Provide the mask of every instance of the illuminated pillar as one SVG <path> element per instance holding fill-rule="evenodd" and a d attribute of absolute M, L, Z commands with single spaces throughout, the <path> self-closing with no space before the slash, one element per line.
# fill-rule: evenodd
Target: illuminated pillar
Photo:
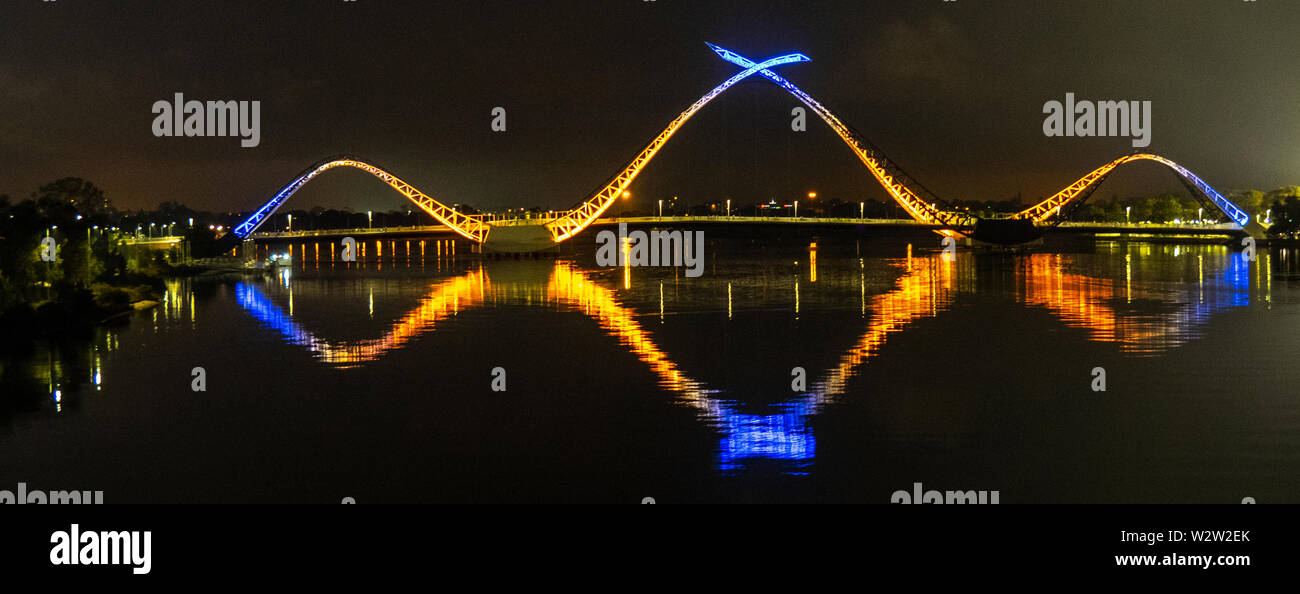
<path fill-rule="evenodd" d="M 815 283 L 817 279 L 817 265 L 816 261 L 817 257 L 817 244 L 814 242 L 810 244 L 809 252 L 810 250 L 810 283 Z"/>

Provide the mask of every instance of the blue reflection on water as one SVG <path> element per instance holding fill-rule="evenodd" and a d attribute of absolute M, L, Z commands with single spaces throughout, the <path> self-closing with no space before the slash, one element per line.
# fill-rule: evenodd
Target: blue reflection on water
<path fill-rule="evenodd" d="M 256 287 L 239 281 L 235 287 L 237 302 L 254 317 L 268 327 L 280 333 L 293 344 L 302 344 L 303 331 L 286 313 Z"/>
<path fill-rule="evenodd" d="M 1229 256 L 1230 264 L 1224 268 L 1224 280 L 1230 291 L 1230 305 L 1235 307 L 1240 306 L 1248 306 L 1250 302 L 1250 264 L 1238 254 L 1233 254 Z"/>
<path fill-rule="evenodd" d="M 788 474 L 807 474 L 806 470 L 815 457 L 816 439 L 806 420 L 812 413 L 811 407 L 803 400 L 778 406 L 783 410 L 777 414 L 759 415 L 740 413 L 731 403 L 720 406 L 719 428 L 727 434 L 720 443 L 719 468 L 723 473 L 733 473 L 744 469 L 746 463 L 756 460 L 775 460 L 789 463 Z"/>

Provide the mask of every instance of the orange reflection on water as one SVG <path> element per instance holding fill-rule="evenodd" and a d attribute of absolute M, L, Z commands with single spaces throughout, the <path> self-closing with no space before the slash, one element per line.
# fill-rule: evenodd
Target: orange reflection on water
<path fill-rule="evenodd" d="M 430 330 L 440 321 L 455 315 L 463 308 L 475 307 L 481 303 L 487 290 L 487 282 L 484 273 L 479 269 L 437 284 L 415 307 L 397 321 L 379 338 L 354 341 L 333 341 L 320 338 L 292 321 L 291 315 L 285 315 L 256 288 L 241 283 L 237 288 L 237 297 L 242 305 L 265 323 L 281 332 L 290 342 L 306 348 L 323 362 L 345 368 L 374 360 L 395 349 L 401 348 L 412 338 Z"/>
<path fill-rule="evenodd" d="M 837 366 L 827 371 L 825 380 L 819 383 L 814 391 L 818 400 L 815 404 L 820 407 L 844 392 L 847 380 L 853 376 L 857 367 L 876 354 L 890 334 L 901 331 L 916 320 L 933 316 L 950 307 L 954 294 L 954 264 L 937 256 L 926 258 L 913 258 L 909 256 L 905 264 L 906 272 L 897 282 L 895 289 L 872 298 L 869 302 L 870 317 L 866 329 L 859 339 L 841 358 Z"/>
<path fill-rule="evenodd" d="M 540 283 L 542 276 L 492 283 L 483 267 L 437 284 L 414 309 L 397 321 L 381 338 L 352 341 L 326 341 L 292 323 L 291 314 L 281 321 L 273 312 L 258 315 L 267 323 L 280 329 L 292 343 L 308 347 L 322 362 L 348 367 L 377 359 L 463 309 L 509 301 L 531 305 L 554 304 L 592 317 L 606 332 L 614 336 L 654 372 L 663 387 L 680 394 L 695 407 L 710 408 L 703 384 L 687 376 L 654 342 L 650 333 L 639 323 L 635 310 L 620 304 L 613 290 L 605 288 L 569 263 L 557 262 L 544 285 Z M 1017 258 L 1014 299 L 1027 305 L 1046 309 L 1068 326 L 1087 330 L 1090 340 L 1117 344 L 1128 355 L 1151 356 L 1182 344 L 1194 334 L 1188 329 L 1204 322 L 1212 311 L 1240 302 L 1240 294 L 1218 291 L 1206 302 L 1203 272 L 1199 298 L 1181 302 L 1166 289 L 1126 279 L 1124 286 L 1113 280 L 1068 272 L 1070 257 L 1054 254 L 1034 254 Z M 902 330 L 918 319 L 934 316 L 949 308 L 958 293 L 977 290 L 973 257 L 963 256 L 952 262 L 937 256 L 911 257 L 895 263 L 903 273 L 892 290 L 867 299 L 862 280 L 863 312 L 869 316 L 861 336 L 811 390 L 817 405 L 842 393 L 855 368 L 876 354 L 890 334 Z M 1137 313 L 1132 308 L 1141 305 L 1151 312 Z"/>
<path fill-rule="evenodd" d="M 1019 259 L 1018 299 L 1026 305 L 1044 307 L 1068 326 L 1087 330 L 1089 339 L 1097 342 L 1114 343 L 1126 354 L 1140 357 L 1157 355 L 1184 344 L 1197 336 L 1197 329 L 1216 310 L 1249 303 L 1249 283 L 1233 285 L 1233 281 L 1240 277 L 1230 254 L 1226 255 L 1228 268 L 1215 274 L 1224 278 L 1222 282 L 1215 280 L 1208 301 L 1205 292 L 1204 258 L 1198 258 L 1198 279 L 1196 292 L 1185 289 L 1185 283 L 1177 284 L 1175 289 L 1153 282 L 1133 282 L 1131 258 L 1126 258 L 1124 286 L 1109 278 L 1099 278 L 1068 272 L 1070 257 L 1057 254 L 1034 254 Z"/>

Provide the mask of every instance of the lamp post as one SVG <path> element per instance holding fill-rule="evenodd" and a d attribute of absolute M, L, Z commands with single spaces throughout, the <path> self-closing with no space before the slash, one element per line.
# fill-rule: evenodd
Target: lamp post
<path fill-rule="evenodd" d="M 367 214 L 368 222 L 368 227 L 366 228 L 370 228 L 372 227 L 373 217 L 372 219 L 373 214 L 372 211 L 367 210 Z"/>
<path fill-rule="evenodd" d="M 861 219 L 865 219 L 864 212 L 865 202 L 860 202 L 860 214 L 859 218 Z"/>
<path fill-rule="evenodd" d="M 728 198 L 726 201 L 726 214 L 728 218 L 730 217 L 731 199 Z"/>
<path fill-rule="evenodd" d="M 287 224 L 286 231 L 291 231 L 292 229 L 292 214 L 287 214 Z"/>
<path fill-rule="evenodd" d="M 1131 206 L 1126 206 L 1125 210 L 1126 214 L 1126 225 L 1131 224 L 1130 219 L 1131 210 Z"/>
<path fill-rule="evenodd" d="M 793 216 L 794 218 L 798 218 L 798 202 L 796 199 L 793 204 Z"/>
<path fill-rule="evenodd" d="M 662 218 L 662 209 L 663 201 L 662 199 L 658 199 L 658 216 L 661 220 Z"/>

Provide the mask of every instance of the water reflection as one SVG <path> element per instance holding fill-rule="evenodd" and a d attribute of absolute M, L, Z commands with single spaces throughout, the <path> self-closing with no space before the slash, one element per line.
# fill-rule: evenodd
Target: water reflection
<path fill-rule="evenodd" d="M 1250 305 L 1250 264 L 1220 248 L 1197 249 L 1194 255 L 1175 245 L 1175 259 L 1196 257 L 1196 283 L 1133 279 L 1133 253 L 1124 252 L 1125 276 L 1122 287 L 1116 280 L 1072 272 L 1072 258 L 1057 254 L 1038 254 L 1021 260 L 1018 275 L 1023 281 L 1017 296 L 1021 303 L 1047 309 L 1068 326 L 1088 330 L 1090 340 L 1117 344 L 1124 353 L 1134 356 L 1154 356 L 1198 338 L 1200 329 L 1212 314 L 1226 308 Z M 1223 252 L 1211 258 L 1211 268 L 1207 270 L 1206 251 Z M 1261 297 L 1266 300 L 1272 296 L 1267 288 Z"/>
<path fill-rule="evenodd" d="M 316 278 L 297 278 L 287 269 L 265 280 L 233 283 L 234 302 L 282 341 L 304 349 L 322 364 L 337 369 L 352 369 L 385 357 L 469 309 L 520 306 L 584 314 L 649 370 L 659 386 L 719 434 L 716 464 L 721 473 L 735 473 L 775 464 L 783 473 L 807 473 L 818 454 L 811 418 L 848 392 L 854 379 L 891 338 L 921 320 L 940 317 L 962 299 L 991 299 L 1049 313 L 1063 325 L 1084 330 L 1088 340 L 1110 344 L 1127 357 L 1155 357 L 1197 339 L 1215 313 L 1256 303 L 1271 306 L 1276 275 L 1282 300 L 1288 300 L 1282 280 L 1300 278 L 1300 258 L 1284 250 L 1260 253 L 1258 262 L 1244 262 L 1229 248 L 1111 244 L 1094 254 L 1032 254 L 1015 256 L 962 253 L 951 263 L 935 255 L 913 254 L 890 260 L 836 257 L 835 252 L 810 246 L 807 264 L 783 257 L 778 273 L 747 271 L 689 282 L 694 300 L 705 294 L 706 305 L 688 304 L 678 295 L 678 276 L 669 271 L 658 277 L 646 270 L 589 271 L 569 262 L 483 263 L 461 274 L 432 283 L 413 306 L 383 325 L 375 337 L 347 340 L 327 338 L 303 314 L 305 298 L 354 299 L 375 320 L 375 292 L 372 284 L 349 297 Z M 691 372 L 705 367 L 671 354 L 657 328 L 671 315 L 704 312 L 727 324 L 748 324 L 754 310 L 782 311 L 791 317 L 846 309 L 858 330 L 824 369 L 808 369 L 809 387 L 804 393 L 767 398 Z M 100 328 L 85 349 L 38 348 L 22 377 L 7 369 L 0 381 L 6 394 L 23 394 L 29 401 L 5 400 L 5 418 L 17 410 L 51 410 L 57 414 L 77 405 L 78 392 L 94 393 L 106 383 L 104 367 L 119 355 L 118 328 Z M 195 304 L 207 294 L 230 290 L 231 285 L 183 280 L 169 281 L 159 305 L 143 315 L 145 332 L 195 334 L 203 309 Z M 892 285 L 880 287 L 881 267 L 889 271 Z M 395 250 L 422 251 L 422 244 L 398 245 Z M 762 296 L 751 290 L 757 277 L 763 277 Z M 382 247 L 386 259 L 395 255 L 392 245 Z"/>
<path fill-rule="evenodd" d="M 333 341 L 321 338 L 294 321 L 292 310 L 292 291 L 288 291 L 289 311 L 285 311 L 278 306 L 256 285 L 246 282 L 237 283 L 235 289 L 236 299 L 240 305 L 263 324 L 279 333 L 287 342 L 307 349 L 323 362 L 343 368 L 375 360 L 392 350 L 400 348 L 413 338 L 434 328 L 437 323 L 458 313 L 461 309 L 481 305 L 487 288 L 486 276 L 479 270 L 437 284 L 420 301 L 418 305 L 398 320 L 379 338 L 354 341 Z M 373 292 L 369 292 L 368 299 L 370 317 L 374 314 Z M 287 270 L 283 275 L 287 286 Z"/>
<path fill-rule="evenodd" d="M 1114 269 L 1122 261 L 1123 275 L 1098 274 L 1095 260 L 1083 266 L 1074 255 L 1034 254 L 1019 256 L 964 254 L 951 262 L 935 256 L 912 256 L 889 263 L 900 273 L 892 289 L 869 297 L 864 260 L 857 259 L 857 275 L 826 276 L 825 283 L 854 284 L 865 327 L 832 367 L 812 374 L 808 391 L 756 412 L 748 398 L 731 394 L 725 386 L 710 386 L 691 376 L 658 345 L 636 310 L 621 301 L 616 288 L 606 288 L 591 274 L 563 261 L 548 270 L 538 263 L 509 271 L 480 266 L 460 276 L 436 283 L 417 305 L 378 338 L 355 341 L 330 341 L 301 326 L 263 291 L 252 283 L 236 285 L 237 300 L 248 312 L 292 344 L 306 348 L 324 363 L 344 369 L 376 360 L 467 308 L 508 304 L 525 304 L 585 314 L 654 372 L 659 385 L 723 435 L 718 450 L 718 468 L 725 473 L 737 472 L 756 462 L 779 461 L 786 473 L 805 473 L 816 455 L 816 441 L 808 420 L 844 393 L 861 366 L 874 356 L 891 335 L 904 330 L 915 321 L 940 315 L 963 294 L 1001 295 L 1027 307 L 1042 308 L 1068 326 L 1087 330 L 1089 340 L 1115 344 L 1126 356 L 1155 356 L 1198 337 L 1199 329 L 1215 312 L 1251 303 L 1252 266 L 1222 247 L 1170 248 L 1120 245 L 1099 256 Z M 797 318 L 800 307 L 800 274 L 792 278 L 791 311 Z M 807 282 L 817 282 L 816 246 L 811 246 Z M 659 323 L 665 314 L 663 281 L 657 283 Z M 726 282 L 727 319 L 732 319 L 733 301 L 732 282 Z M 627 267 L 620 271 L 623 290 L 632 288 L 632 272 Z M 1134 261 L 1158 263 L 1169 270 L 1135 267 Z M 1271 300 L 1271 281 L 1264 280 L 1261 299 Z M 1195 282 L 1187 282 L 1186 267 L 1195 267 Z M 292 301 L 292 285 L 286 276 L 282 285 Z M 1267 261 L 1258 270 L 1270 270 Z"/>

